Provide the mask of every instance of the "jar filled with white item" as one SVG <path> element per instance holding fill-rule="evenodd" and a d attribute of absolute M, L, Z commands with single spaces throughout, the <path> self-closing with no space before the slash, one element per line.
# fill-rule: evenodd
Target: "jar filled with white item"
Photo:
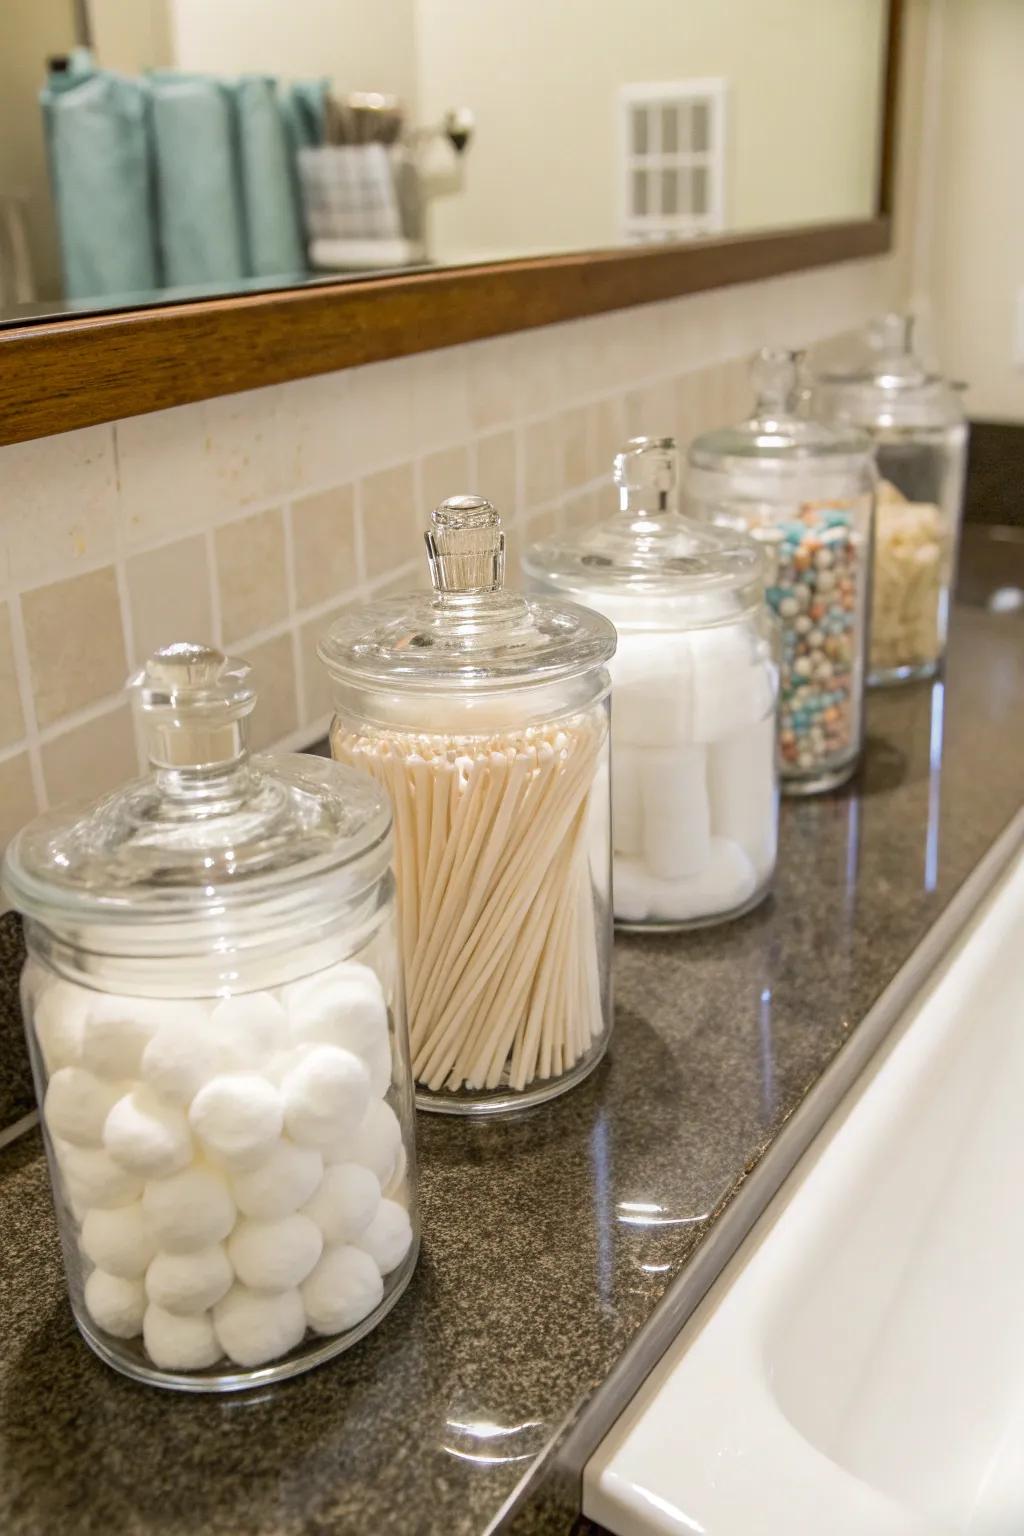
<path fill-rule="evenodd" d="M 871 439 L 852 428 L 835 429 L 800 416 L 799 353 L 765 350 L 756 357 L 752 371 L 757 403 L 750 420 L 700 436 L 690 445 L 686 483 L 688 506 L 704 520 L 746 531 L 768 555 L 767 598 L 780 624 L 779 764 L 784 794 L 809 794 L 830 790 L 851 778 L 862 753 L 873 508 L 876 479 Z"/>
<path fill-rule="evenodd" d="M 874 441 L 880 478 L 875 530 L 869 683 L 885 685 L 934 676 L 944 655 L 962 512 L 968 429 L 959 388 L 929 369 L 914 351 L 912 317 L 889 313 L 870 327 L 862 356 L 846 368 L 820 374 L 814 389 L 811 408 L 825 421 L 864 429 Z"/>
<path fill-rule="evenodd" d="M 620 643 L 610 666 L 612 681 L 613 890 L 616 922 L 632 930 L 682 929 L 725 921 L 754 907 L 768 891 L 775 865 L 778 797 L 775 756 L 776 628 L 764 600 L 763 555 L 752 541 L 737 533 L 695 523 L 678 512 L 679 453 L 673 439 L 636 438 L 614 460 L 620 511 L 593 527 L 530 547 L 523 564 L 535 585 L 572 597 L 605 615 L 616 627 Z"/>
<path fill-rule="evenodd" d="M 73 1310 L 80 1330 L 97 1355 L 125 1374 L 156 1385 L 199 1392 L 238 1390 L 296 1374 L 340 1352 L 376 1326 L 406 1288 L 417 1256 L 412 1096 L 397 960 L 390 811 L 375 785 L 327 760 L 299 755 L 249 758 L 245 734 L 255 699 L 248 666 L 203 645 L 177 644 L 157 652 L 131 684 L 152 772 L 82 811 L 46 815 L 20 832 L 8 848 L 2 876 L 6 895 L 24 916 L 28 956 L 22 980 L 23 1006 Z"/>
<path fill-rule="evenodd" d="M 505 538 L 496 509 L 479 497 L 458 495 L 434 510 L 426 540 L 434 592 L 394 598 L 343 615 L 322 640 L 318 651 L 331 676 L 335 707 L 330 746 L 338 759 L 363 769 L 387 789 L 395 809 L 398 903 L 412 1063 L 419 1107 L 451 1113 L 488 1113 L 515 1109 L 563 1093 L 592 1071 L 605 1051 L 611 1025 L 610 793 L 608 771 L 608 661 L 615 648 L 615 631 L 604 618 L 565 602 L 528 598 L 504 587 Z"/>

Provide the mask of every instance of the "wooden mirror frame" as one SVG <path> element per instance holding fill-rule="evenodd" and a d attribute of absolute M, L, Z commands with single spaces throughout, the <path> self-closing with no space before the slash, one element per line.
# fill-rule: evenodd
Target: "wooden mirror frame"
<path fill-rule="evenodd" d="M 665 246 L 581 252 L 363 279 L 23 323 L 0 329 L 0 446 L 321 373 L 886 252 L 891 250 L 903 0 L 889 0 L 876 213 L 867 219 Z"/>

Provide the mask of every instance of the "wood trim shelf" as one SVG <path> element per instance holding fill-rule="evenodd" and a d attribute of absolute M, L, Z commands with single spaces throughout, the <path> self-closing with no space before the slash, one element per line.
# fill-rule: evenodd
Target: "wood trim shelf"
<path fill-rule="evenodd" d="M 0 330 L 0 445 L 25 440 L 321 373 L 703 291 L 884 253 L 891 249 L 899 56 L 904 0 L 890 0 L 877 216 L 862 220 L 666 246 L 584 252 L 351 281 L 28 323 Z"/>

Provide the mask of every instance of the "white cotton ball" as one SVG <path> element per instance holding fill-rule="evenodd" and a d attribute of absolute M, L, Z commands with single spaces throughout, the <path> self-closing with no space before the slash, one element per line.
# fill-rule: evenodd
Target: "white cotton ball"
<path fill-rule="evenodd" d="M 370 1169 L 353 1163 L 339 1163 L 326 1168 L 318 1189 L 303 1207 L 303 1213 L 314 1221 L 322 1233 L 326 1244 L 349 1243 L 368 1227 L 380 1203 L 381 1191 L 378 1179 Z"/>
<path fill-rule="evenodd" d="M 293 985 L 287 994 L 290 1036 L 294 1044 L 321 1043 L 339 1046 L 364 1059 L 387 1032 L 387 1010 L 381 985 L 373 969 L 360 963 L 346 962 Z"/>
<path fill-rule="evenodd" d="M 146 1309 L 143 1321 L 143 1336 L 146 1352 L 157 1367 L 165 1371 L 199 1370 L 215 1364 L 221 1357 L 222 1352 L 215 1333 L 211 1317 L 205 1312 L 195 1315 L 179 1315 L 151 1303 Z"/>
<path fill-rule="evenodd" d="M 408 1167 L 408 1159 L 405 1146 L 400 1144 L 391 1175 L 382 1192 L 385 1197 L 392 1199 L 398 1199 L 405 1183 Z"/>
<path fill-rule="evenodd" d="M 363 1062 L 351 1052 L 332 1045 L 318 1045 L 312 1047 L 286 1075 L 281 1086 L 285 1126 L 290 1136 L 299 1143 L 317 1146 L 328 1145 L 347 1125 L 360 1122 L 366 1111 L 371 1093 L 369 1072 Z"/>
<path fill-rule="evenodd" d="M 145 1185 L 141 1204 L 147 1223 L 159 1248 L 171 1252 L 189 1252 L 221 1242 L 232 1229 L 236 1218 L 236 1206 L 224 1177 L 216 1170 L 198 1167 L 190 1167 L 165 1179 L 151 1180 Z"/>
<path fill-rule="evenodd" d="M 326 1250 L 317 1265 L 301 1287 L 301 1295 L 308 1324 L 317 1333 L 331 1335 L 353 1328 L 378 1306 L 383 1296 L 383 1280 L 374 1259 L 361 1249 L 350 1246 L 336 1246 Z"/>
<path fill-rule="evenodd" d="M 137 1078 L 144 1049 L 160 1024 L 175 1005 L 142 998 L 102 993 L 95 993 L 88 1004 L 83 1032 L 81 1057 L 82 1065 L 100 1077 L 113 1081 Z"/>
<path fill-rule="evenodd" d="M 237 1365 L 250 1368 L 265 1364 L 287 1353 L 300 1342 L 305 1332 L 305 1312 L 299 1290 L 292 1289 L 277 1293 L 257 1292 L 237 1283 L 214 1308 L 214 1329 L 223 1352 Z"/>
<path fill-rule="evenodd" d="M 45 984 L 38 994 L 32 1014 L 33 1024 L 48 1074 L 52 1075 L 62 1067 L 80 1065 L 85 1015 L 90 993 L 62 979 L 57 979 Z"/>
<path fill-rule="evenodd" d="M 265 1220 L 286 1216 L 303 1206 L 320 1184 L 324 1169 L 321 1153 L 313 1148 L 300 1147 L 285 1139 L 281 1139 L 267 1158 L 251 1171 L 236 1173 L 230 1182 L 238 1209 L 247 1216 Z"/>
<path fill-rule="evenodd" d="M 94 1207 L 112 1209 L 125 1206 L 139 1199 L 143 1191 L 143 1182 L 139 1177 L 120 1167 L 104 1149 L 75 1147 L 67 1143 L 56 1143 L 58 1162 L 71 1205 L 86 1210 Z"/>
<path fill-rule="evenodd" d="M 192 1159 L 192 1140 L 187 1122 L 181 1109 L 162 1100 L 148 1088 L 141 1085 L 117 1100 L 107 1116 L 103 1134 L 104 1145 L 114 1160 L 127 1170 L 148 1177 L 164 1177 L 183 1169 Z"/>
<path fill-rule="evenodd" d="M 234 1280 L 234 1274 L 223 1244 L 215 1244 L 206 1248 L 184 1253 L 158 1252 L 148 1266 L 145 1277 L 146 1294 L 151 1302 L 171 1312 L 188 1315 L 202 1312 L 211 1307 L 225 1295 Z"/>
<path fill-rule="evenodd" d="M 108 1114 L 123 1092 L 123 1087 L 101 1081 L 83 1068 L 71 1066 L 59 1069 L 50 1077 L 44 1102 L 44 1116 L 51 1133 L 70 1143 L 85 1147 L 96 1147 L 102 1144 L 104 1127 Z"/>
<path fill-rule="evenodd" d="M 275 1087 L 264 1078 L 254 1073 L 218 1075 L 199 1090 L 189 1110 L 189 1120 L 193 1129 L 206 1148 L 232 1168 L 252 1167 L 270 1153 L 282 1130 L 283 1112 L 281 1096 Z"/>
<path fill-rule="evenodd" d="M 209 1012 L 199 1004 L 183 1004 L 175 1017 L 162 1023 L 146 1046 L 141 1059 L 141 1075 L 158 1094 L 182 1104 L 188 1104 L 203 1084 L 217 1072 L 217 1058 Z"/>
<path fill-rule="evenodd" d="M 81 1249 L 97 1268 L 124 1279 L 141 1279 L 156 1250 L 156 1245 L 145 1219 L 141 1202 L 137 1201 L 119 1208 L 105 1210 L 98 1208 L 89 1209 L 84 1218 L 81 1234 Z"/>
<path fill-rule="evenodd" d="M 393 1108 L 384 1100 L 372 1100 L 357 1129 L 344 1133 L 324 1150 L 324 1159 L 327 1164 L 354 1162 L 364 1165 L 374 1172 L 382 1186 L 390 1180 L 402 1143 L 401 1127 Z"/>
<path fill-rule="evenodd" d="M 286 1042 L 287 1017 L 284 1007 L 270 992 L 263 991 L 230 997 L 223 1000 L 214 1008 L 209 1022 L 211 1039 L 216 1053 L 217 1067 L 220 1072 L 244 1072 L 260 1067 L 272 1053 Z"/>
<path fill-rule="evenodd" d="M 323 1240 L 319 1227 L 308 1217 L 298 1212 L 269 1222 L 250 1219 L 240 1220 L 228 1240 L 227 1247 L 228 1256 L 239 1278 L 245 1285 L 264 1290 L 281 1291 L 297 1286 L 310 1272 L 321 1255 Z"/>
<path fill-rule="evenodd" d="M 371 1049 L 364 1054 L 362 1058 L 369 1072 L 371 1095 L 375 1098 L 382 1098 L 391 1087 L 392 1073 L 392 1057 L 390 1043 L 386 1031 Z"/>
<path fill-rule="evenodd" d="M 84 1297 L 87 1310 L 94 1321 L 101 1329 L 118 1338 L 127 1339 L 138 1336 L 142 1331 L 146 1302 L 145 1286 L 141 1280 L 128 1280 L 95 1268 L 85 1282 Z"/>
<path fill-rule="evenodd" d="M 402 1262 L 412 1243 L 412 1228 L 409 1214 L 403 1206 L 392 1200 L 383 1199 L 368 1227 L 355 1240 L 355 1245 L 364 1250 L 373 1258 L 383 1275 L 389 1274 Z"/>

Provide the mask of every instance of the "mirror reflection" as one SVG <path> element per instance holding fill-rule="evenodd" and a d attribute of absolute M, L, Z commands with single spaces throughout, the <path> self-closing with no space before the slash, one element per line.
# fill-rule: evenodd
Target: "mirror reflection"
<path fill-rule="evenodd" d="M 8 320 L 64 311 L 284 286 L 312 280 L 622 245 L 682 241 L 872 216 L 876 206 L 887 5 L 881 0 L 458 0 L 132 0 L 8 0 L 0 123 L 0 311 Z"/>

